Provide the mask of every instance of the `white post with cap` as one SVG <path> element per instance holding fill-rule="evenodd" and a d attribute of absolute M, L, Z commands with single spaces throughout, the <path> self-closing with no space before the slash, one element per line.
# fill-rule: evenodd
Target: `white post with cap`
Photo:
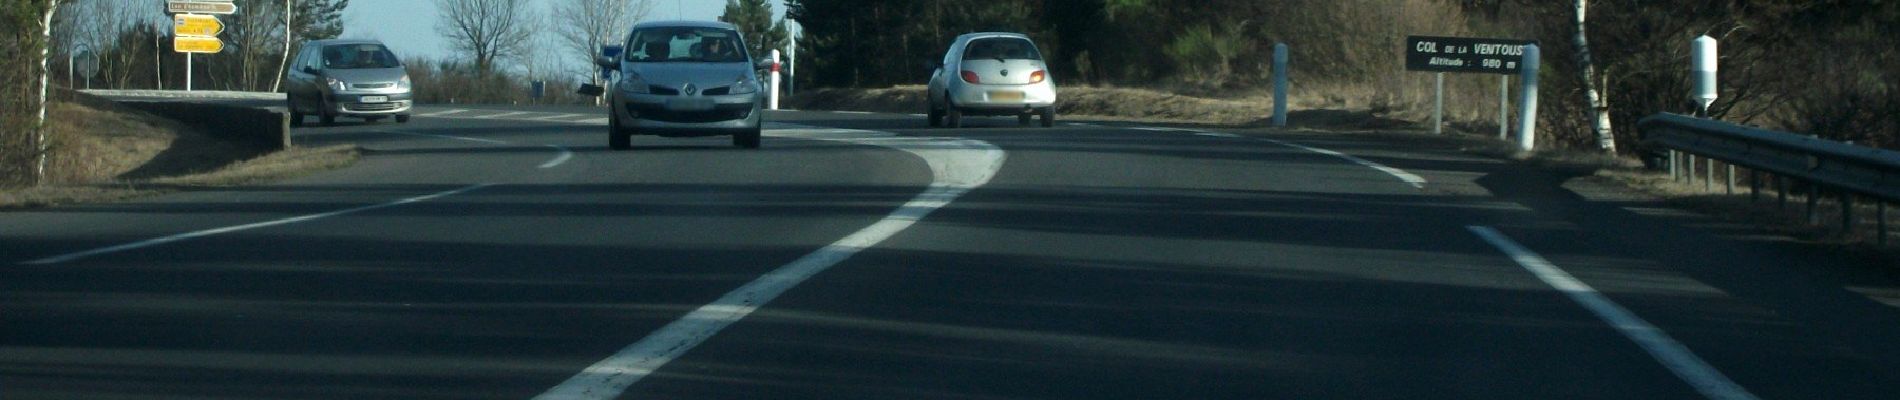
<path fill-rule="evenodd" d="M 768 109 L 773 110 L 779 110 L 779 90 L 781 82 L 780 72 L 781 66 L 781 52 L 775 49 L 770 51 L 769 55 L 770 61 L 769 84 L 767 96 L 768 102 Z"/>

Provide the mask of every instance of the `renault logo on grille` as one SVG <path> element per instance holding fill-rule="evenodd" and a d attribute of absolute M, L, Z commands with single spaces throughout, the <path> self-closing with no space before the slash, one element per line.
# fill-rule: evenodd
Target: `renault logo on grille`
<path fill-rule="evenodd" d="M 695 85 L 688 83 L 683 86 L 681 90 L 682 93 L 689 96 L 698 95 L 698 89 Z"/>
<path fill-rule="evenodd" d="M 1000 73 L 1003 76 L 1007 76 L 1009 75 L 1009 71 L 1005 69 L 1006 70 L 1001 70 Z"/>

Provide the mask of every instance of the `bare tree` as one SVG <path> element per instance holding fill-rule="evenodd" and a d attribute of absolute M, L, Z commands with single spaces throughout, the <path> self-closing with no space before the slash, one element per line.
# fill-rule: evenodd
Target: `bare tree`
<path fill-rule="evenodd" d="M 1600 150 L 1609 155 L 1615 155 L 1617 152 L 1607 97 L 1599 93 L 1596 70 L 1589 45 L 1586 29 L 1588 0 L 1575 0 L 1575 21 L 1576 31 L 1574 40 L 1577 51 L 1580 78 L 1591 110 L 1586 111 L 1594 120 L 1591 125 Z M 1607 81 L 1603 86 L 1607 88 Z"/>
<path fill-rule="evenodd" d="M 582 61 L 582 65 L 593 65 L 593 61 L 602 46 L 616 42 L 623 36 L 634 22 L 646 19 L 654 6 L 649 0 L 559 0 L 553 11 L 553 18 L 563 23 L 555 24 L 556 32 L 578 60 Z M 601 84 L 600 77 L 589 68 L 590 81 L 597 85 Z"/>
<path fill-rule="evenodd" d="M 49 78 L 49 70 L 47 66 L 54 22 L 59 6 L 59 0 L 49 0 L 45 6 L 41 24 L 42 31 L 40 52 L 38 59 L 40 77 L 38 87 L 38 108 L 34 131 L 35 161 L 35 167 L 32 180 L 34 185 L 38 185 L 44 182 L 47 153 L 49 148 L 46 139 L 46 118 Z"/>
<path fill-rule="evenodd" d="M 479 74 L 485 75 L 494 71 L 498 59 L 521 57 L 524 49 L 532 43 L 538 28 L 539 16 L 529 0 L 435 0 L 440 17 L 435 26 L 438 33 L 450 41 L 452 46 L 470 57 Z"/>
<path fill-rule="evenodd" d="M 277 65 L 266 65 L 266 59 L 275 48 L 285 22 L 280 18 L 282 10 L 278 9 L 279 5 L 276 0 L 239 0 L 239 13 L 226 17 L 226 36 L 237 57 L 238 86 L 240 90 L 261 90 L 265 73 L 275 72 Z"/>

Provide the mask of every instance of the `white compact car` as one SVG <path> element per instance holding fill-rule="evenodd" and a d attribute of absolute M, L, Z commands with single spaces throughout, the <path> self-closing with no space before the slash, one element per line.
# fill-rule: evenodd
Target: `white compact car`
<path fill-rule="evenodd" d="M 1055 108 L 1057 97 L 1047 66 L 1034 42 L 1023 34 L 990 32 L 960 35 L 953 43 L 928 83 L 928 119 L 931 126 L 961 127 L 965 115 L 1017 116 L 1019 124 L 1028 126 L 1033 116 L 1039 116 L 1043 127 L 1052 127 L 1056 119 Z"/>

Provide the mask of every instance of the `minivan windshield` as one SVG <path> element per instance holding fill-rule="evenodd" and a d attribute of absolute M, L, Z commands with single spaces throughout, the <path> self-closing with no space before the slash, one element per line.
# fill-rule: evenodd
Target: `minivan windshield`
<path fill-rule="evenodd" d="M 971 40 L 967 46 L 962 60 L 1042 60 L 1041 54 L 1030 41 L 1019 38 L 1006 38 L 988 38 Z"/>
<path fill-rule="evenodd" d="M 635 62 L 697 62 L 720 63 L 747 62 L 748 58 L 741 47 L 741 41 L 736 31 L 728 29 L 696 27 L 657 27 L 635 30 L 628 43 L 625 60 Z"/>
<path fill-rule="evenodd" d="M 350 44 L 346 45 L 333 45 L 324 47 L 322 51 L 323 66 L 327 69 L 375 69 L 398 68 L 402 66 L 394 54 L 381 45 L 377 44 Z"/>

